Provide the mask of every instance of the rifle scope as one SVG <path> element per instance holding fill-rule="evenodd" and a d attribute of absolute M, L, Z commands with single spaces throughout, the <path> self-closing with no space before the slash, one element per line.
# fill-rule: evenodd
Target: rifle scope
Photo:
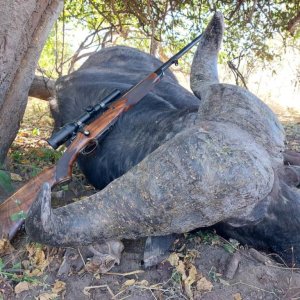
<path fill-rule="evenodd" d="M 78 118 L 78 119 L 73 122 L 68 123 L 63 126 L 60 130 L 52 135 L 47 141 L 52 148 L 57 149 L 61 145 L 66 142 L 77 134 L 77 132 L 82 130 L 84 125 L 85 125 L 92 121 L 93 118 L 98 115 L 101 111 L 106 109 L 108 104 L 115 100 L 120 96 L 121 92 L 116 89 L 102 100 L 101 102 L 93 106 L 89 106 L 84 110 L 87 111 Z"/>

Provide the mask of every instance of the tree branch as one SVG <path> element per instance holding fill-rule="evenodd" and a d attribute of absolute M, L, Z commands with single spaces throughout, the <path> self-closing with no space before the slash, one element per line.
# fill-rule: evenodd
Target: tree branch
<path fill-rule="evenodd" d="M 33 81 L 29 90 L 28 96 L 38 98 L 43 100 L 47 100 L 55 95 L 55 81 L 51 79 L 41 76 L 35 76 Z"/>
<path fill-rule="evenodd" d="M 296 16 L 289 21 L 287 26 L 287 30 L 289 31 L 291 35 L 294 35 L 296 31 L 300 24 L 300 10 L 299 10 Z"/>
<path fill-rule="evenodd" d="M 240 79 L 243 85 L 246 89 L 248 89 L 245 78 L 244 77 L 242 74 L 234 64 L 232 61 L 228 61 L 227 63 L 229 67 L 232 71 L 235 77 L 236 84 L 239 85 L 239 79 Z"/>

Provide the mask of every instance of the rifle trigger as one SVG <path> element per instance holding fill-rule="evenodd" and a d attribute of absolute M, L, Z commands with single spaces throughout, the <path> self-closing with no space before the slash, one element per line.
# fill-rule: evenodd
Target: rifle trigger
<path fill-rule="evenodd" d="M 178 60 L 175 60 L 174 62 L 175 66 L 178 66 Z"/>

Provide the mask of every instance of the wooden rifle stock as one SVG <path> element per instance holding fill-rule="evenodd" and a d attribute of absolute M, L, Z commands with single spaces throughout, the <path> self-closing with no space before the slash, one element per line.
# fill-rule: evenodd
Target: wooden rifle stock
<path fill-rule="evenodd" d="M 160 80 L 163 76 L 165 71 L 173 64 L 177 64 L 179 58 L 197 43 L 200 40 L 201 34 L 192 41 L 166 62 L 158 69 L 118 98 L 108 106 L 108 108 L 98 117 L 87 125 L 84 124 L 83 130 L 76 132 L 77 134 L 75 138 L 59 160 L 56 166 L 46 169 L 36 177 L 31 180 L 19 190 L 3 202 L 0 206 L 0 236 L 12 239 L 23 222 L 25 217 L 37 195 L 43 183 L 48 182 L 51 187 L 71 179 L 72 175 L 72 167 L 79 153 L 90 145 L 92 149 L 98 144 L 97 139 L 117 121 L 119 117 L 142 99 L 145 95 L 149 93 L 152 89 Z"/>
<path fill-rule="evenodd" d="M 52 187 L 55 182 L 55 171 L 56 167 L 54 166 L 43 170 L 39 175 L 32 179 L 25 185 L 12 195 L 4 202 L 0 205 L 0 213 L 1 229 L 2 237 L 12 239 L 21 225 L 23 224 L 26 214 L 44 182 L 48 182 Z"/>

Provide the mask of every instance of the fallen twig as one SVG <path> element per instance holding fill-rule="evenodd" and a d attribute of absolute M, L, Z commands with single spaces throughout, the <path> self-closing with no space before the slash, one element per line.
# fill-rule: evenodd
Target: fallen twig
<path fill-rule="evenodd" d="M 135 271 L 124 273 L 120 273 L 110 272 L 104 273 L 101 275 L 112 275 L 123 276 L 123 277 L 132 275 L 144 273 L 146 271 L 141 270 L 137 270 Z"/>
<path fill-rule="evenodd" d="M 115 296 L 112 291 L 108 285 L 99 285 L 95 286 L 90 286 L 86 287 L 83 289 L 83 293 L 88 296 L 90 295 L 89 291 L 93 289 L 104 288 L 106 288 L 112 297 L 115 298 Z"/>

